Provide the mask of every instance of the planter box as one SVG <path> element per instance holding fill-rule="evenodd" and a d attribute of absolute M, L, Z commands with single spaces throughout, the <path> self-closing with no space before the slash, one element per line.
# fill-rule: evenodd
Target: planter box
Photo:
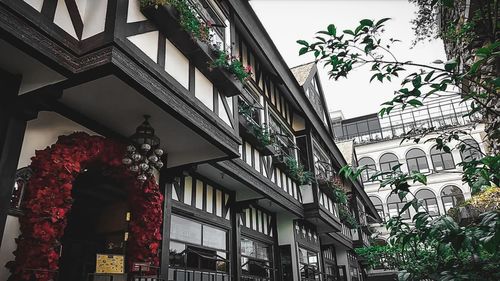
<path fill-rule="evenodd" d="M 288 168 L 286 164 L 284 159 L 284 155 L 278 154 L 279 155 L 274 155 L 272 159 L 273 159 L 273 165 L 281 169 L 283 172 L 288 173 Z"/>
<path fill-rule="evenodd" d="M 254 134 L 253 129 L 251 122 L 247 120 L 244 116 L 240 114 L 239 117 L 239 122 L 241 130 L 240 129 L 240 134 L 245 137 L 245 141 L 246 140 L 252 144 L 260 151 L 262 155 L 266 156 L 267 155 L 275 155 L 276 151 L 273 144 L 268 144 L 270 145 L 263 146 Z"/>
<path fill-rule="evenodd" d="M 314 197 L 312 187 L 312 185 L 308 184 L 310 185 L 303 185 L 299 186 L 302 197 L 302 202 L 303 204 L 314 203 Z"/>
<path fill-rule="evenodd" d="M 215 84 L 217 89 L 221 91 L 227 97 L 239 95 L 244 92 L 244 87 L 243 83 L 230 73 L 224 69 L 218 68 L 210 68 L 210 63 L 216 58 L 216 52 L 206 43 L 200 41 L 192 36 L 189 32 L 185 31 L 179 23 L 179 18 L 178 11 L 167 4 L 166 6 L 159 6 L 157 10 L 153 5 L 140 9 L 146 17 L 151 20 L 184 55 L 189 58 L 192 63 L 208 78 Z"/>

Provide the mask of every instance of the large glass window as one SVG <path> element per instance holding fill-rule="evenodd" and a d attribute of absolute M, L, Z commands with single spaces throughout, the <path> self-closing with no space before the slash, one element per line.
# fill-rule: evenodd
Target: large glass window
<path fill-rule="evenodd" d="M 425 152 L 420 149 L 416 148 L 413 148 L 408 151 L 406 155 L 406 159 L 408 170 L 408 171 L 413 172 L 418 172 L 425 173 L 429 172 L 429 168 Z"/>
<path fill-rule="evenodd" d="M 404 197 L 402 201 L 397 194 L 392 194 L 388 197 L 387 201 L 387 205 L 389 214 L 389 217 L 393 217 L 398 216 L 400 211 L 407 202 L 407 201 L 406 197 L 405 199 Z M 401 217 L 405 219 L 409 219 L 410 215 L 408 210 L 406 210 L 402 215 L 401 213 Z"/>
<path fill-rule="evenodd" d="M 373 196 L 371 196 L 369 197 L 374 206 L 377 211 L 377 212 L 382 219 L 385 220 L 385 213 L 383 208 L 383 204 L 381 200 L 377 197 Z"/>
<path fill-rule="evenodd" d="M 318 253 L 304 249 L 305 248 L 299 248 L 299 258 L 301 278 L 302 281 L 313 281 L 319 280 L 319 268 Z"/>
<path fill-rule="evenodd" d="M 268 244 L 262 243 L 242 236 L 241 243 L 241 257 L 242 279 L 244 281 L 265 281 L 272 280 L 273 276 L 273 271 L 272 246 Z"/>
<path fill-rule="evenodd" d="M 421 211 L 423 211 L 427 210 L 431 216 L 438 216 L 439 214 L 439 208 L 437 202 L 436 196 L 435 195 L 431 190 L 427 189 L 422 189 L 418 191 L 417 191 L 415 195 L 415 196 L 423 206 L 426 209 Z"/>
<path fill-rule="evenodd" d="M 366 182 L 371 181 L 370 179 L 377 171 L 376 167 L 375 162 L 372 158 L 368 157 L 362 157 L 358 162 L 359 166 L 365 166 L 366 168 L 361 174 L 363 182 Z"/>
<path fill-rule="evenodd" d="M 382 155 L 380 159 L 380 168 L 382 172 L 392 172 L 394 167 L 395 167 L 400 164 L 396 155 L 392 153 L 386 153 Z M 386 177 L 388 176 L 383 176 Z"/>
<path fill-rule="evenodd" d="M 430 152 L 431 156 L 432 163 L 435 171 L 454 169 L 455 165 L 452 154 L 443 150 L 438 150 L 435 145 L 434 147 L 432 147 Z"/>
<path fill-rule="evenodd" d="M 465 200 L 464 196 L 461 189 L 455 186 L 450 185 L 443 188 L 441 192 L 441 197 L 444 207 L 446 213 L 449 209 L 454 207 L 464 202 Z"/>
<path fill-rule="evenodd" d="M 169 275 L 181 278 L 195 273 L 201 276 L 217 276 L 223 280 L 229 280 L 227 273 L 229 270 L 229 264 L 227 246 L 227 231 L 217 228 L 195 221 L 172 215 L 171 218 L 171 223 L 170 260 L 170 266 Z"/>
<path fill-rule="evenodd" d="M 464 148 L 461 152 L 462 161 L 467 162 L 474 160 L 477 160 L 482 158 L 482 153 L 480 149 L 479 144 L 473 139 L 465 139 L 462 144 Z"/>

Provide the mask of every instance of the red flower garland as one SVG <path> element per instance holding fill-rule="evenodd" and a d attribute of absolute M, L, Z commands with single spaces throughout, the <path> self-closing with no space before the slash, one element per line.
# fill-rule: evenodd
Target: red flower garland
<path fill-rule="evenodd" d="M 112 140 L 79 132 L 66 136 L 60 136 L 55 144 L 41 151 L 37 151 L 30 166 L 33 170 L 33 174 L 28 183 L 23 204 L 24 215 L 20 219 L 21 236 L 16 240 L 18 246 L 15 252 L 16 259 L 7 265 L 11 270 L 12 274 L 9 280 L 21 281 L 26 280 L 48 281 L 53 279 L 58 267 L 60 242 L 67 224 L 67 215 L 73 204 L 72 191 L 73 183 L 78 174 L 87 167 L 102 168 L 106 175 L 127 186 L 132 215 L 130 224 L 128 245 L 129 261 L 138 262 L 148 262 L 155 267 L 159 265 L 158 249 L 161 243 L 161 233 L 163 202 L 163 197 L 156 182 L 152 179 L 142 183 L 138 182 L 135 176 L 124 167 L 121 161 L 125 152 L 125 145 Z"/>

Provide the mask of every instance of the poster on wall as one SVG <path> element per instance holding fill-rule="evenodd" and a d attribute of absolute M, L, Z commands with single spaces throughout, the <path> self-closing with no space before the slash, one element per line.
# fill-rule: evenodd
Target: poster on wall
<path fill-rule="evenodd" d="M 96 273 L 104 273 L 117 274 L 124 273 L 124 255 L 117 255 L 101 254 L 97 254 L 96 257 Z"/>

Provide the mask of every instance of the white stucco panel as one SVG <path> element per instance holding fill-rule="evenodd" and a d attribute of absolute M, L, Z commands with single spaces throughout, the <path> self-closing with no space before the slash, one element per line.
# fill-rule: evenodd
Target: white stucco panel
<path fill-rule="evenodd" d="M 195 69 L 195 97 L 199 99 L 203 104 L 213 111 L 214 107 L 213 98 L 214 100 L 213 93 L 213 84 L 197 69 Z"/>
<path fill-rule="evenodd" d="M 139 0 L 129 0 L 128 4 L 127 17 L 127 23 L 131 23 L 135 22 L 144 21 L 148 19 L 141 13 L 140 8 Z"/>
<path fill-rule="evenodd" d="M 151 32 L 145 33 L 127 37 L 127 39 L 135 45 L 156 63 L 157 62 L 158 52 L 158 40 L 159 32 L 157 31 L 153 31 Z"/>
<path fill-rule="evenodd" d="M 219 112 L 218 114 L 220 118 L 232 128 L 234 128 L 233 127 L 230 120 L 228 111 L 226 109 L 224 106 L 223 101 L 224 97 L 219 94 L 218 102 L 218 106 Z"/>
<path fill-rule="evenodd" d="M 189 87 L 189 61 L 167 38 L 166 43 L 165 68 L 165 70 L 185 88 L 188 89 Z"/>
<path fill-rule="evenodd" d="M 24 2 L 25 2 L 31 6 L 36 10 L 40 13 L 43 5 L 43 0 L 24 0 Z"/>
<path fill-rule="evenodd" d="M 81 0 L 76 3 L 82 2 L 82 5 L 77 5 L 83 20 L 84 26 L 82 34 L 82 39 L 85 39 L 105 31 L 105 27 L 107 7 L 108 0 Z"/>
<path fill-rule="evenodd" d="M 59 0 L 57 4 L 54 19 L 54 23 L 57 25 L 69 34 L 76 39 L 78 39 L 69 14 L 66 4 L 64 0 Z"/>

